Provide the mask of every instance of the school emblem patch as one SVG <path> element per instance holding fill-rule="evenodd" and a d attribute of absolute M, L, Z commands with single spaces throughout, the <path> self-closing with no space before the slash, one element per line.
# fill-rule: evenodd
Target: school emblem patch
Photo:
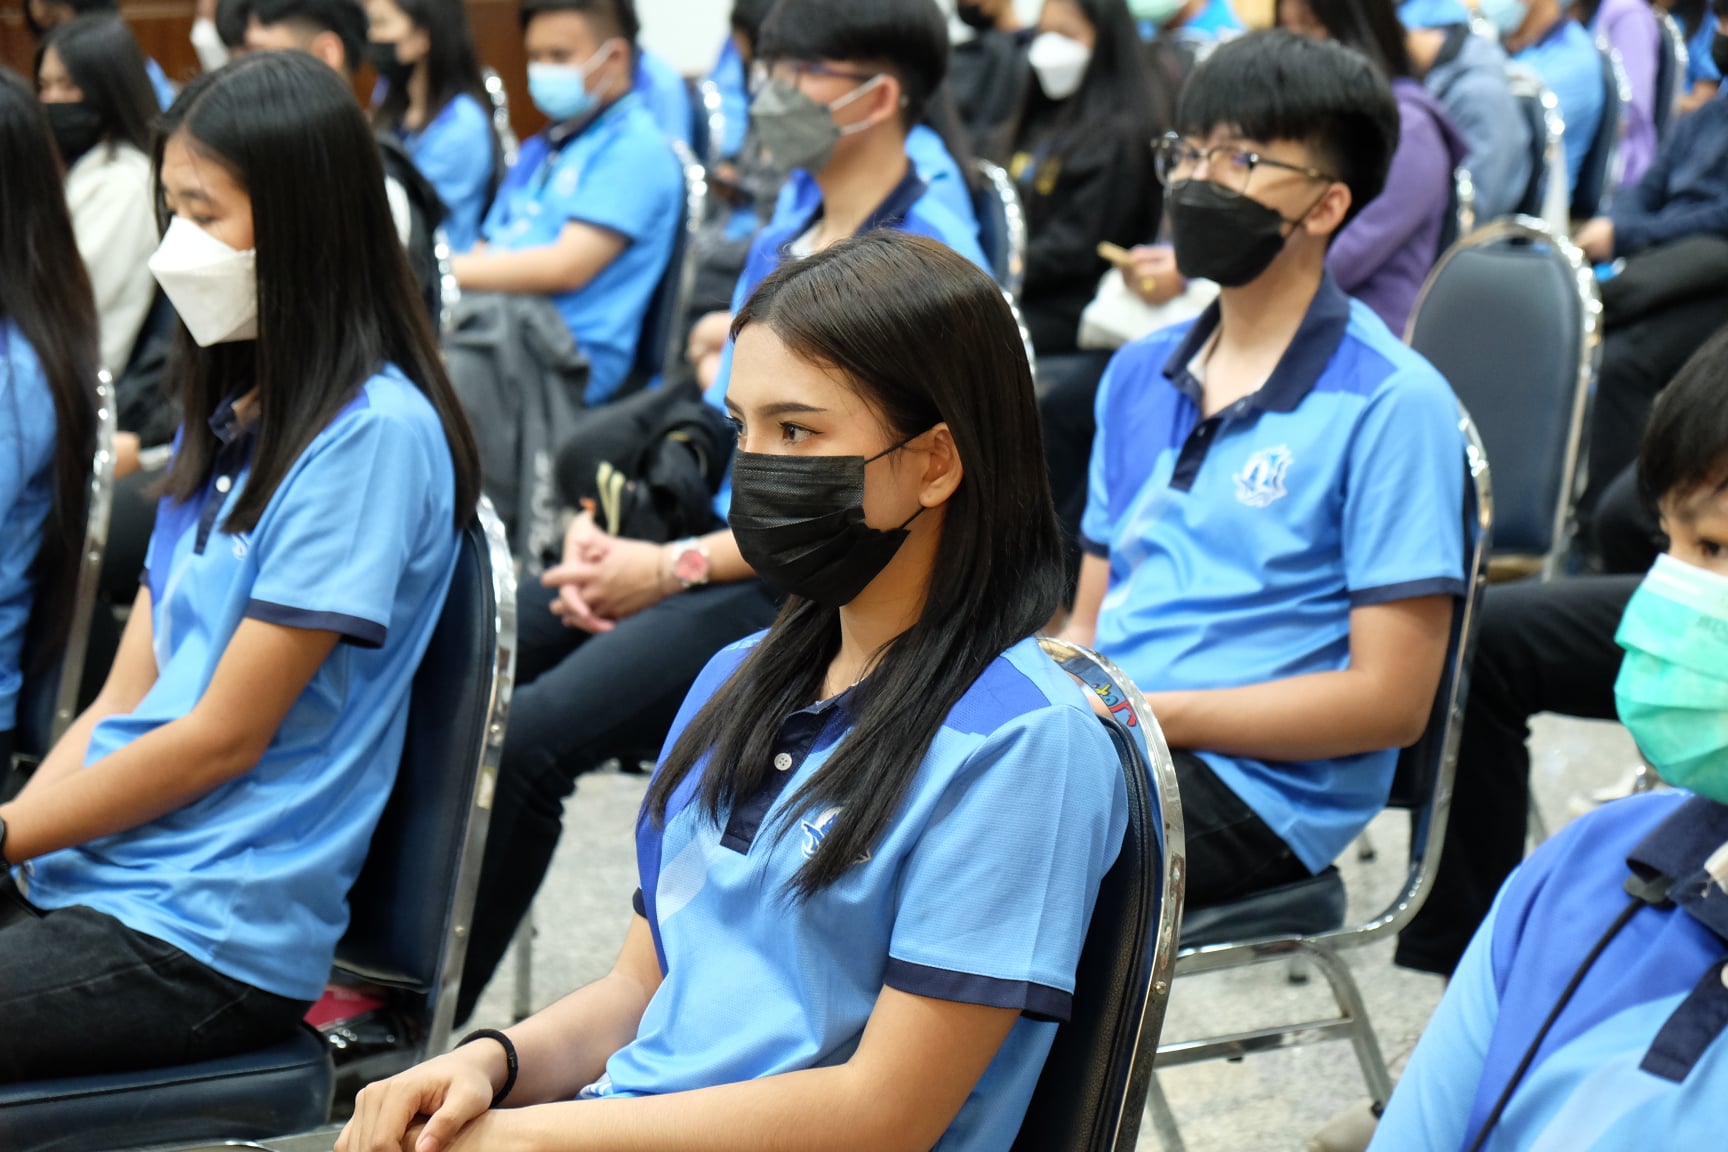
<path fill-rule="evenodd" d="M 813 858 L 842 809 L 834 806 L 822 812 L 813 819 L 805 819 L 800 822 L 803 835 L 802 852 L 806 859 Z"/>
<path fill-rule="evenodd" d="M 1287 494 L 1285 480 L 1294 455 L 1286 444 L 1254 452 L 1234 478 L 1238 501 L 1250 507 L 1264 508 Z"/>

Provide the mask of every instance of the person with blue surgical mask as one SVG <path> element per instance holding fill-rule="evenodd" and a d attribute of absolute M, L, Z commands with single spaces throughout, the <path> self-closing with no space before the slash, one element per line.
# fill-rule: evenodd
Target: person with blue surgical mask
<path fill-rule="evenodd" d="M 1616 638 L 1625 655 L 1613 690 L 1619 715 L 1650 764 L 1673 789 L 1638 795 L 1598 808 L 1549 840 L 1510 877 L 1471 943 L 1390 1102 L 1371 1148 L 1388 1152 L 1498 1152 L 1537 1147 L 1597 1152 L 1721 1147 L 1721 1101 L 1728 1088 L 1728 978 L 1728 554 L 1728 332 L 1714 337 L 1685 367 L 1658 404 L 1644 442 L 1638 479 L 1645 499 L 1657 506 L 1670 545 L 1628 602 Z"/>
<path fill-rule="evenodd" d="M 551 125 L 524 144 L 481 228 L 482 244 L 452 262 L 457 282 L 466 290 L 543 295 L 551 300 L 592 366 L 586 399 L 591 406 L 612 398 L 628 375 L 648 308 L 671 254 L 683 186 L 680 165 L 633 83 L 638 22 L 632 0 L 525 0 L 522 11 L 530 96 Z"/>
<path fill-rule="evenodd" d="M 1556 96 L 1563 121 L 1569 199 L 1601 119 L 1605 98 L 1600 54 L 1590 33 L 1554 0 L 1479 0 L 1477 11 L 1491 24 L 1513 62 L 1529 66 Z"/>

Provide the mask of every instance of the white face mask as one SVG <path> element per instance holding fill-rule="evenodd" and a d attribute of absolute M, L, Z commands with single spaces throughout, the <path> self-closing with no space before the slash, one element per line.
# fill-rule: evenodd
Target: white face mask
<path fill-rule="evenodd" d="M 1053 100 L 1063 100 L 1073 95 L 1079 88 L 1091 59 L 1091 50 L 1075 39 L 1055 32 L 1044 32 L 1037 36 L 1029 47 L 1028 60 L 1045 95 Z"/>
<path fill-rule="evenodd" d="M 199 346 L 256 338 L 257 331 L 256 250 L 236 251 L 185 218 L 174 216 L 157 250 L 148 261 L 149 268 Z"/>

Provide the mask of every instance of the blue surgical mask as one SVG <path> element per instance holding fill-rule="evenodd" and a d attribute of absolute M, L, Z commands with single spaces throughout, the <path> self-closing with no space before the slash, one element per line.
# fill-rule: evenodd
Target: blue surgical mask
<path fill-rule="evenodd" d="M 578 65 L 532 63 L 528 64 L 528 86 L 531 100 L 540 111 L 556 124 L 591 114 L 600 100 L 588 87 L 589 76 L 609 57 L 613 41 L 607 41 L 585 63 Z"/>
<path fill-rule="evenodd" d="M 1528 0 L 1478 0 L 1478 12 L 1493 25 L 1503 40 L 1512 35 L 1521 27 L 1528 13 Z"/>
<path fill-rule="evenodd" d="M 1629 603 L 1615 640 L 1627 652 L 1615 688 L 1618 713 L 1643 754 L 1666 782 L 1728 805 L 1728 578 L 1665 555 L 1660 557 Z"/>

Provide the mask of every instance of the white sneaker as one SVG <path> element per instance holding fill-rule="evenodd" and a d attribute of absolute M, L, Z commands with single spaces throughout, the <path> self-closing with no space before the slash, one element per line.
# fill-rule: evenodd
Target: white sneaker
<path fill-rule="evenodd" d="M 1358 1104 L 1336 1116 L 1307 1141 L 1307 1152 L 1365 1152 L 1377 1129 L 1378 1118 L 1367 1104 Z"/>

